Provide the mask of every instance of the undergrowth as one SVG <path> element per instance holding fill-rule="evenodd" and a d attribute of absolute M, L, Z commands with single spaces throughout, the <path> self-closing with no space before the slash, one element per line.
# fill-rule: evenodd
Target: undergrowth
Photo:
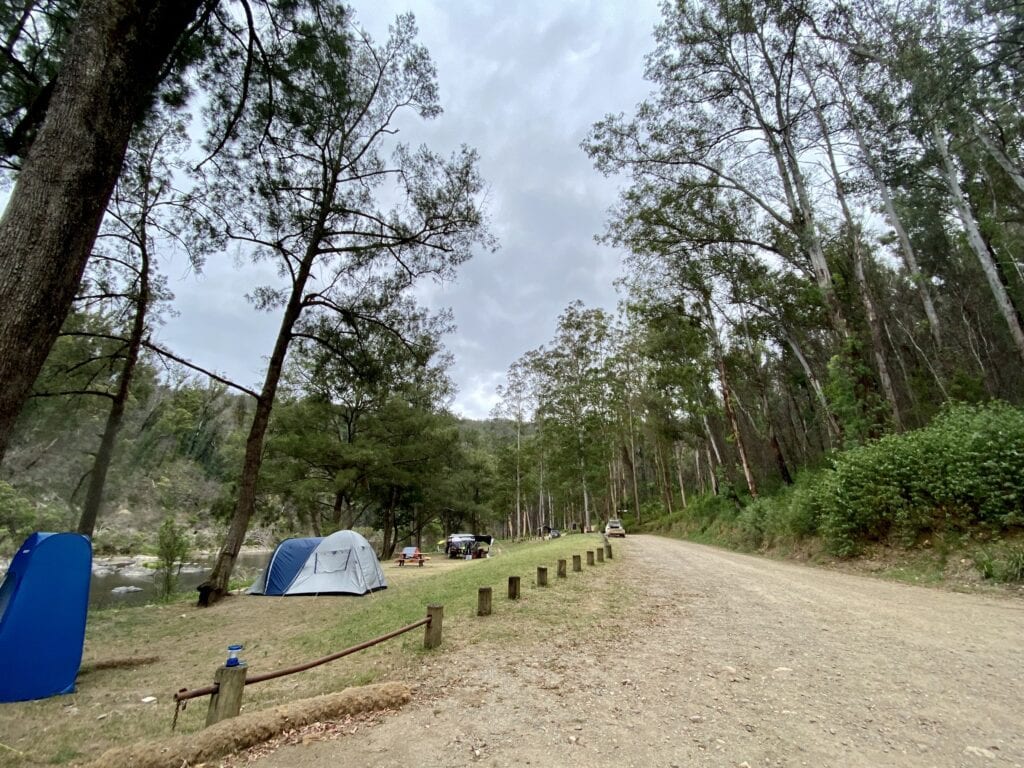
<path fill-rule="evenodd" d="M 980 533 L 976 541 L 987 542 L 973 557 L 983 578 L 1004 582 L 1024 581 L 1024 547 L 999 543 L 1024 530 L 1024 410 L 998 402 L 981 405 L 950 405 L 926 428 L 884 438 L 835 454 L 825 467 L 800 474 L 794 484 L 757 499 L 723 495 L 700 497 L 685 509 L 649 521 L 643 529 L 749 551 L 812 547 L 841 558 L 856 557 L 868 546 L 880 544 L 911 550 L 925 541 Z"/>

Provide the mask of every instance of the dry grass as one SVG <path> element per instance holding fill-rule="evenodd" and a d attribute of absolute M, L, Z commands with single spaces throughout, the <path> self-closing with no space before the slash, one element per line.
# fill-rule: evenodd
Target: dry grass
<path fill-rule="evenodd" d="M 95 759 L 108 748 L 169 737 L 174 708 L 173 691 L 208 685 L 229 644 L 244 643 L 243 657 L 255 674 L 270 671 L 332 653 L 423 618 L 428 603 L 445 605 L 444 642 L 438 652 L 422 650 L 422 629 L 307 672 L 247 687 L 242 714 L 359 685 L 390 681 L 415 681 L 426 660 L 458 655 L 460 648 L 482 644 L 500 647 L 519 638 L 535 638 L 600 629 L 602 620 L 620 610 L 617 585 L 626 572 L 620 559 L 584 569 L 582 574 L 571 573 L 571 556 L 600 546 L 601 537 L 575 535 L 548 542 L 501 547 L 491 559 L 466 562 L 435 556 L 424 568 L 384 565 L 390 588 L 362 598 L 335 596 L 274 598 L 235 596 L 208 610 L 177 604 L 90 612 L 82 671 L 76 693 L 34 702 L 0 705 L 0 765 L 79 764 Z M 206 698 L 194 700 L 178 717 L 178 733 L 198 733 L 205 723 Z M 476 618 L 477 587 L 490 585 L 494 591 L 494 616 Z M 522 599 L 513 604 L 505 598 L 508 575 L 522 577 Z M 536 565 L 548 565 L 550 586 L 543 590 L 533 585 Z M 569 579 L 554 576 L 558 558 L 569 559 Z"/>

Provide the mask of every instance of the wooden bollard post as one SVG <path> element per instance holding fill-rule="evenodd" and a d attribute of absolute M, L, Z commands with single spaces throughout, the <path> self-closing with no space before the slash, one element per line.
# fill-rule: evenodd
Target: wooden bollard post
<path fill-rule="evenodd" d="M 573 563 L 572 570 L 575 572 L 579 572 L 582 570 L 581 561 L 581 556 L 577 554 L 572 556 Z"/>
<path fill-rule="evenodd" d="M 604 549 L 600 547 L 595 551 L 597 563 L 604 563 Z"/>
<path fill-rule="evenodd" d="M 612 547 L 610 543 L 606 543 L 604 546 L 605 555 L 609 561 L 610 560 L 613 559 L 612 551 Z"/>
<path fill-rule="evenodd" d="M 427 649 L 432 649 L 437 647 L 441 644 L 442 636 L 443 610 L 443 606 L 439 605 L 428 605 L 427 612 L 430 622 L 425 626 L 424 647 Z"/>
<path fill-rule="evenodd" d="M 477 616 L 486 616 L 491 615 L 492 609 L 492 587 L 481 587 L 478 591 L 478 605 Z"/>
<path fill-rule="evenodd" d="M 587 558 L 587 565 L 592 567 L 595 563 L 595 554 L 593 550 L 589 550 L 586 552 Z"/>
<path fill-rule="evenodd" d="M 206 726 L 210 726 L 222 720 L 238 716 L 241 706 L 247 668 L 244 663 L 232 667 L 222 666 L 216 670 L 214 682 L 218 684 L 218 690 L 211 695 L 206 722 Z"/>
<path fill-rule="evenodd" d="M 559 559 L 557 566 L 557 576 L 561 578 L 566 578 L 567 574 L 567 563 L 566 559 Z"/>
<path fill-rule="evenodd" d="M 538 566 L 537 571 L 537 587 L 543 587 L 547 586 L 548 582 L 548 571 L 547 567 Z"/>
<path fill-rule="evenodd" d="M 508 599 L 513 600 L 519 599 L 520 595 L 520 576 L 509 576 L 508 581 Z"/>

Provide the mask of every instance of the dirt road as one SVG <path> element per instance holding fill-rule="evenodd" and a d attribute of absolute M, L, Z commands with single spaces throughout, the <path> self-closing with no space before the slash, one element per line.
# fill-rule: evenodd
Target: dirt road
<path fill-rule="evenodd" d="M 1024 602 L 907 586 L 729 553 L 682 542 L 639 536 L 616 544 L 628 616 L 598 638 L 560 637 L 543 645 L 460 652 L 461 668 L 436 667 L 417 701 L 379 724 L 339 740 L 285 747 L 258 761 L 258 768 L 360 766 L 770 766 L 1024 766 Z"/>

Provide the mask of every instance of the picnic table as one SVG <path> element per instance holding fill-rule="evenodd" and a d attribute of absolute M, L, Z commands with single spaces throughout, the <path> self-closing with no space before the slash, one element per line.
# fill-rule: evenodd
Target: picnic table
<path fill-rule="evenodd" d="M 425 561 L 431 559 L 425 555 L 416 547 L 405 547 L 399 555 L 395 558 L 395 562 L 401 567 L 408 563 L 414 563 L 422 567 Z"/>

